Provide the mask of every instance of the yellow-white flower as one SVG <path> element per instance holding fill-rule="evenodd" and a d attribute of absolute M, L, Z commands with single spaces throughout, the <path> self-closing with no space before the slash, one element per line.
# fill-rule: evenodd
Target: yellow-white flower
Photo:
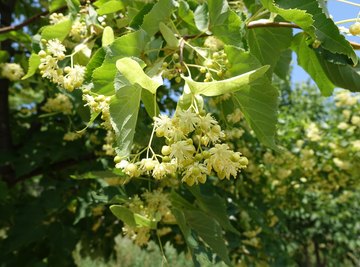
<path fill-rule="evenodd" d="M 67 96 L 63 94 L 56 94 L 54 98 L 48 98 L 47 101 L 41 109 L 46 112 L 61 112 L 66 115 L 68 115 L 72 113 L 73 107 L 72 103 L 68 96 Z"/>
<path fill-rule="evenodd" d="M 1 76 L 8 79 L 12 81 L 20 80 L 21 78 L 24 74 L 24 72 L 22 68 L 19 64 L 13 63 L 4 63 L 6 64 L 2 64 L 1 68 L 2 68 L 1 72 Z"/>
<path fill-rule="evenodd" d="M 208 113 L 204 116 L 200 116 L 199 126 L 201 130 L 205 133 L 209 131 L 210 130 L 212 126 L 216 125 L 219 123 L 210 115 L 212 114 Z"/>
<path fill-rule="evenodd" d="M 67 74 L 64 78 L 63 85 L 63 87 L 69 91 L 71 91 L 75 90 L 73 89 L 81 86 L 84 80 L 85 68 L 84 66 L 76 65 L 72 68 L 70 68 L 66 69 L 68 73 Z"/>
<path fill-rule="evenodd" d="M 58 59 L 61 60 L 65 58 L 65 53 L 66 49 L 64 45 L 59 41 L 61 40 L 55 39 L 51 39 L 53 40 L 49 40 L 47 44 L 47 48 L 48 52 Z"/>
<path fill-rule="evenodd" d="M 202 183 L 202 184 L 206 182 L 208 171 L 207 167 L 203 164 L 198 162 L 194 162 L 193 164 L 187 166 L 184 171 L 183 174 L 182 182 L 186 182 L 189 186 L 191 186 L 195 184 Z"/>
<path fill-rule="evenodd" d="M 215 171 L 220 179 L 224 179 L 225 178 L 230 179 L 230 175 L 236 178 L 237 172 L 239 170 L 246 167 L 248 163 L 246 157 L 241 157 L 239 152 L 235 152 L 229 149 L 229 146 L 226 144 L 216 144 L 215 146 L 209 150 L 211 156 L 203 162 L 207 165 L 209 172 L 212 168 Z"/>
<path fill-rule="evenodd" d="M 190 109 L 184 111 L 184 110 L 179 109 L 176 114 L 176 119 L 177 117 L 176 124 L 182 130 L 185 135 L 195 130 L 196 125 L 200 122 L 200 120 L 199 116 Z"/>
<path fill-rule="evenodd" d="M 165 136 L 165 137 L 169 137 L 170 136 L 172 132 L 174 127 L 173 128 L 172 120 L 166 115 L 159 115 L 159 117 L 154 117 L 154 125 L 156 134 L 160 137 Z"/>
<path fill-rule="evenodd" d="M 191 142 L 188 141 L 192 139 L 189 139 L 184 141 L 179 141 L 174 143 L 170 146 L 171 150 L 170 156 L 171 158 L 175 158 L 180 165 L 181 165 L 189 159 L 191 159 L 196 151 L 195 148 Z"/>

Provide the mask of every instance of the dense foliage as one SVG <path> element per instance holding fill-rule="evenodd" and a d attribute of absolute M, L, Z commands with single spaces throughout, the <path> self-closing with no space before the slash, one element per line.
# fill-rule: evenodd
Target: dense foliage
<path fill-rule="evenodd" d="M 349 28 L 338 28 L 327 13 L 325 0 L 281 1 L 169 0 L 149 1 L 110 0 L 104 1 L 54 0 L 50 1 L 1 1 L 0 56 L 1 63 L 0 144 L 0 266 L 136 266 L 146 261 L 151 266 L 167 265 L 172 266 L 357 266 L 360 262 L 359 186 L 360 172 L 360 107 L 358 58 L 354 51 L 360 45 L 348 42 L 342 33 L 359 34 L 357 18 Z M 319 89 L 307 83 L 291 88 L 289 72 L 292 52 L 297 54 L 298 64 L 310 74 Z M 292 28 L 300 29 L 294 34 Z"/>

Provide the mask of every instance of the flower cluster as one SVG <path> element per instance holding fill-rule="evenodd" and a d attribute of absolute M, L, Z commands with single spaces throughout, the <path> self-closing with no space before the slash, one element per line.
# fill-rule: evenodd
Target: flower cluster
<path fill-rule="evenodd" d="M 161 192 L 163 190 L 160 189 L 149 192 L 149 191 L 144 192 L 140 197 L 136 195 L 128 200 L 126 207 L 132 212 L 145 218 L 145 219 L 155 223 L 160 221 L 167 224 L 175 222 L 175 219 L 170 209 L 171 203 L 167 193 Z M 125 224 L 123 230 L 126 236 L 133 240 L 136 244 L 141 246 L 147 244 L 150 237 L 150 227 L 142 226 L 136 226 L 138 227 L 130 226 Z M 159 232 L 167 233 L 164 228 L 159 230 Z"/>
<path fill-rule="evenodd" d="M 161 150 L 161 155 L 154 154 L 151 158 L 145 158 L 138 162 L 131 163 L 125 160 L 123 160 L 116 165 L 119 168 L 123 169 L 125 173 L 131 177 L 137 177 L 144 174 L 148 174 L 152 176 L 156 179 L 161 179 L 176 172 L 182 173 L 182 182 L 186 183 L 190 186 L 200 183 L 205 183 L 208 175 L 213 171 L 221 179 L 225 178 L 230 179 L 230 175 L 236 178 L 238 172 L 247 166 L 248 162 L 247 158 L 242 156 L 240 152 L 235 152 L 229 148 L 228 144 L 222 144 L 221 142 L 225 135 L 217 121 L 210 114 L 203 111 L 196 113 L 192 107 L 186 110 L 178 109 L 175 115 L 171 118 L 164 114 L 154 118 L 154 131 L 158 137 L 165 137 L 166 143 Z M 158 158 L 162 159 L 161 163 Z"/>
<path fill-rule="evenodd" d="M 22 68 L 19 64 L 13 63 L 6 63 L 1 65 L 1 76 L 10 80 L 11 81 L 16 81 L 21 79 L 21 78 L 24 74 L 24 72 Z"/>
<path fill-rule="evenodd" d="M 50 81 L 59 85 L 71 92 L 76 88 L 81 86 L 84 80 L 85 71 L 85 67 L 80 65 L 68 66 L 60 68 L 58 62 L 65 59 L 65 55 L 66 49 L 64 45 L 57 39 L 46 41 L 45 39 L 44 42 L 46 47 L 45 50 L 41 50 L 39 53 L 41 63 L 39 67 L 42 77 L 49 79 Z"/>
<path fill-rule="evenodd" d="M 71 101 L 68 96 L 64 94 L 59 93 L 57 94 L 56 94 L 54 98 L 48 98 L 46 102 L 42 108 L 40 108 L 44 111 L 49 113 L 54 112 L 60 112 L 66 115 L 70 115 L 71 114 L 73 110 L 73 106 Z"/>

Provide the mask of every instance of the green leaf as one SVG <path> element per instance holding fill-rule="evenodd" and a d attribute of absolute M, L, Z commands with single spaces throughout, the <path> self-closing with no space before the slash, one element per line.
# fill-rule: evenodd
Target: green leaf
<path fill-rule="evenodd" d="M 187 222 L 189 226 L 197 232 L 197 233 L 204 241 L 226 264 L 230 265 L 232 264 L 229 258 L 229 255 L 222 232 L 222 230 L 218 222 L 213 218 L 201 211 L 193 210 L 184 210 L 185 217 Z"/>
<path fill-rule="evenodd" d="M 279 59 L 274 69 L 274 73 L 280 78 L 284 80 L 286 80 L 289 78 L 291 59 L 292 61 L 292 50 L 290 49 L 288 49 L 281 52 Z"/>
<path fill-rule="evenodd" d="M 320 41 L 323 48 L 333 53 L 344 54 L 352 60 L 354 65 L 356 65 L 358 61 L 357 56 L 350 44 L 343 35 L 341 35 L 338 28 L 332 19 L 328 18 L 324 13 L 317 0 L 299 0 L 297 1 L 279 0 L 274 1 L 282 8 L 295 8 L 304 10 L 308 13 L 312 15 L 314 20 L 313 26 L 315 27 L 315 31 L 316 39 Z"/>
<path fill-rule="evenodd" d="M 333 83 L 329 79 L 327 74 L 322 70 L 322 66 L 318 59 L 316 52 L 311 48 L 308 45 L 306 41 L 306 35 L 299 33 L 294 37 L 292 45 L 292 49 L 296 52 L 298 64 L 309 74 L 316 83 L 324 96 L 329 96 L 333 91 L 335 87 Z"/>
<path fill-rule="evenodd" d="M 241 46 L 242 40 L 241 42 L 242 37 L 241 33 L 242 27 L 242 21 L 236 13 L 230 9 L 228 4 L 226 0 L 208 0 L 209 18 L 209 29 L 214 35 L 227 44 L 238 46 Z"/>
<path fill-rule="evenodd" d="M 54 39 L 58 39 L 61 41 L 62 41 L 66 38 L 70 31 L 72 26 L 72 21 L 68 19 L 69 20 L 65 20 L 54 25 L 45 26 L 42 31 L 41 34 L 41 38 L 48 40 Z"/>
<path fill-rule="evenodd" d="M 156 100 L 156 95 L 151 93 L 149 92 L 151 91 L 145 90 L 143 89 L 141 93 L 141 99 L 148 114 L 148 115 L 152 118 L 156 116 L 160 113 L 160 110 Z"/>
<path fill-rule="evenodd" d="M 94 70 L 92 75 L 93 79 L 94 87 L 92 91 L 98 93 L 106 95 L 114 95 L 114 87 L 113 83 L 117 70 L 115 65 L 117 60 L 120 58 L 130 56 L 139 57 L 144 49 L 146 44 L 148 40 L 148 37 L 144 31 L 141 30 L 127 34 L 115 39 L 113 43 L 110 46 L 106 47 L 106 56 L 104 61 L 102 65 Z"/>
<path fill-rule="evenodd" d="M 328 78 L 335 86 L 347 89 L 353 92 L 360 92 L 360 64 L 354 67 L 349 64 L 345 64 L 333 63 L 335 62 L 331 59 L 336 56 L 325 50 L 317 51 L 316 55 L 323 70 L 326 74 Z"/>
<path fill-rule="evenodd" d="M 164 22 L 168 20 L 173 12 L 175 7 L 174 1 L 172 0 L 159 0 L 153 7 L 150 12 L 146 15 L 144 17 L 143 23 L 141 27 L 149 36 L 153 36 L 155 33 L 159 31 L 159 24 L 160 22 Z"/>
<path fill-rule="evenodd" d="M 105 47 L 112 44 L 114 40 L 114 33 L 112 28 L 108 26 L 107 25 L 104 29 L 102 37 L 102 46 Z"/>
<path fill-rule="evenodd" d="M 80 4 L 79 0 L 66 0 L 67 5 L 70 12 L 70 13 L 74 14 L 74 15 L 79 13 L 80 9 Z"/>
<path fill-rule="evenodd" d="M 181 19 L 186 23 L 188 28 L 194 31 L 198 31 L 196 26 L 195 23 L 195 19 L 194 12 L 190 9 L 189 5 L 186 1 L 182 0 L 179 2 L 178 14 Z M 207 27 L 206 28 L 207 30 Z"/>
<path fill-rule="evenodd" d="M 29 58 L 28 71 L 26 75 L 22 77 L 22 80 L 24 80 L 34 75 L 35 74 L 37 69 L 41 62 L 40 61 L 40 56 L 38 54 L 32 53 L 30 57 Z"/>
<path fill-rule="evenodd" d="M 49 12 L 52 13 L 59 8 L 65 6 L 66 4 L 66 0 L 52 0 L 51 2 L 50 0 L 49 7 Z"/>
<path fill-rule="evenodd" d="M 245 86 L 242 90 L 237 91 L 234 95 L 234 100 L 243 113 L 247 121 L 261 142 L 270 147 L 277 150 L 278 149 L 275 143 L 275 138 L 277 118 L 278 102 L 278 91 L 271 84 L 270 80 L 265 76 L 252 82 L 249 86 Z M 230 64 L 228 71 L 233 75 L 237 75 L 248 72 L 250 69 L 259 68 L 260 64 L 255 57 L 239 48 L 231 46 L 225 46 L 225 51 Z"/>
<path fill-rule="evenodd" d="M 234 77 L 229 78 L 224 80 L 211 82 L 198 82 L 194 81 L 189 77 L 182 76 L 188 86 L 193 94 L 201 94 L 207 96 L 217 96 L 222 94 L 235 92 L 249 87 L 249 84 L 263 76 L 270 66 L 263 66 L 261 67 L 247 72 Z"/>
<path fill-rule="evenodd" d="M 200 4 L 202 5 L 198 5 L 194 13 L 194 18 L 195 24 L 198 30 L 202 32 L 206 32 L 209 26 L 209 25 L 208 6 L 205 4 Z"/>
<path fill-rule="evenodd" d="M 134 137 L 137 119 L 140 106 L 141 93 L 141 89 L 137 86 L 125 86 L 116 92 L 115 98 L 111 101 L 110 105 L 110 109 L 111 123 L 116 135 L 117 146 L 116 149 L 117 155 L 121 157 L 127 157 L 130 153 Z"/>
<path fill-rule="evenodd" d="M 139 214 L 133 212 L 127 208 L 124 207 L 120 205 L 111 205 L 110 208 L 111 212 L 119 219 L 123 221 L 123 222 L 131 227 L 148 227 L 152 229 L 156 229 L 157 227 L 157 223 L 156 221 L 152 221 L 149 219 Z"/>
<path fill-rule="evenodd" d="M 0 63 L 2 63 L 7 62 L 10 56 L 8 52 L 9 51 L 1 50 L 0 51 Z"/>
<path fill-rule="evenodd" d="M 160 22 L 159 27 L 160 31 L 164 38 L 167 44 L 170 48 L 176 48 L 179 46 L 179 42 L 177 38 L 175 36 L 173 32 L 167 25 L 162 22 Z"/>
<path fill-rule="evenodd" d="M 103 48 L 99 48 L 92 56 L 89 62 L 86 67 L 85 77 L 85 81 L 89 82 L 95 69 L 101 66 L 105 58 L 106 53 L 104 49 Z"/>
<path fill-rule="evenodd" d="M 155 94 L 158 87 L 162 85 L 163 84 L 159 82 L 152 79 L 148 76 L 145 73 L 142 68 L 137 61 L 136 61 L 131 58 L 127 57 L 125 58 L 119 59 L 116 63 L 116 67 L 125 78 L 132 84 L 137 84 L 139 85 L 153 94 Z"/>
<path fill-rule="evenodd" d="M 313 25 L 314 21 L 312 15 L 303 10 L 288 7 L 284 8 L 279 6 L 274 0 L 260 0 L 263 5 L 272 12 L 278 14 L 286 20 L 294 23 L 299 26 L 311 36 L 314 38 L 315 36 L 315 31 Z M 294 2 L 299 2 L 297 1 L 291 1 Z"/>
<path fill-rule="evenodd" d="M 99 6 L 99 7 L 97 10 L 98 15 L 103 15 L 117 12 L 125 8 L 122 2 L 117 0 L 111 0 L 109 1 L 108 1 Z"/>
<path fill-rule="evenodd" d="M 228 216 L 227 211 L 226 203 L 223 198 L 222 198 L 212 190 L 208 190 L 204 193 L 201 192 L 199 186 L 194 186 L 189 188 L 190 192 L 196 197 L 197 203 L 201 208 L 205 212 L 210 216 L 217 220 L 220 225 L 226 230 L 230 231 L 236 235 L 240 235 L 239 231 L 231 224 Z"/>
<path fill-rule="evenodd" d="M 120 205 L 111 205 L 110 208 L 111 212 L 119 219 L 131 227 L 136 227 L 137 225 L 134 217 L 134 213 L 128 209 Z"/>
<path fill-rule="evenodd" d="M 268 74 L 270 78 L 274 68 L 280 57 L 282 51 L 290 47 L 292 36 L 292 30 L 287 28 L 256 28 L 248 30 L 248 42 L 251 54 L 257 57 L 258 60 L 264 65 L 270 65 L 270 71 L 266 74 Z"/>

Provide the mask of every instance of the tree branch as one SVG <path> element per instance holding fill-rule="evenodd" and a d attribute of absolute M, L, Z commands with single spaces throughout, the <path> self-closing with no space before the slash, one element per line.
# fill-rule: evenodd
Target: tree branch
<path fill-rule="evenodd" d="M 44 12 L 37 14 L 33 16 L 21 23 L 14 25 L 4 27 L 0 28 L 0 34 L 16 30 L 18 30 L 34 22 L 43 16 L 45 16 L 49 14 L 51 12 L 47 11 L 44 11 Z M 67 6 L 63 6 L 53 11 L 54 12 L 58 12 L 63 11 L 67 9 Z"/>
<path fill-rule="evenodd" d="M 294 28 L 301 29 L 301 27 L 295 24 L 286 22 L 278 22 L 260 21 L 252 21 L 248 23 L 247 26 L 248 29 L 266 27 L 271 27 Z M 353 49 L 360 50 L 360 44 L 355 42 L 349 41 L 348 41 L 353 48 Z"/>

